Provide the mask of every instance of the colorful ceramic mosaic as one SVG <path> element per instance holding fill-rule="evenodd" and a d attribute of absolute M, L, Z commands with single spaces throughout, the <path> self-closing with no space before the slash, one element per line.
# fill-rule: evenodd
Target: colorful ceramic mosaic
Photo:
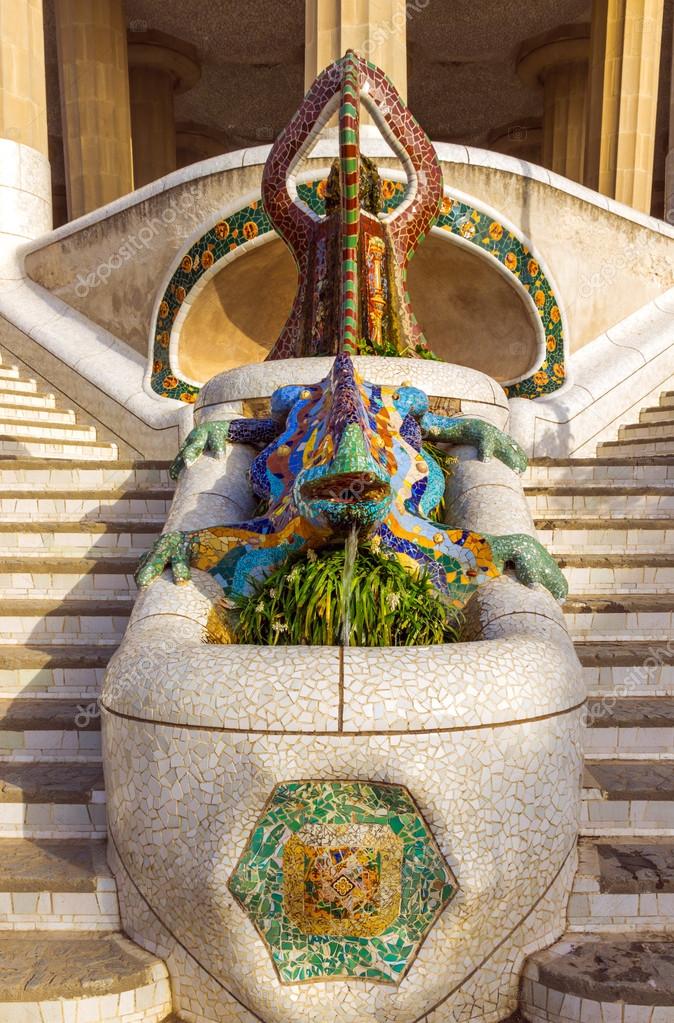
<path fill-rule="evenodd" d="M 169 346 L 174 323 L 185 299 L 194 286 L 210 268 L 247 241 L 272 230 L 271 224 L 263 209 L 262 202 L 258 200 L 218 222 L 193 245 L 183 257 L 178 268 L 173 274 L 160 303 L 155 324 L 151 380 L 152 388 L 161 395 L 190 403 L 195 401 L 200 388 L 189 384 L 179 378 L 170 363 Z"/>
<path fill-rule="evenodd" d="M 523 583 L 542 583 L 560 600 L 566 595 L 566 583 L 555 561 L 536 540 L 527 535 L 483 536 L 462 528 L 439 523 L 431 518 L 444 493 L 444 474 L 423 441 L 473 445 L 483 461 L 494 456 L 516 471 L 524 471 L 527 459 L 519 445 L 491 424 L 477 419 L 448 417 L 430 412 L 428 396 L 415 386 L 388 387 L 366 383 L 357 375 L 350 357 L 344 353 L 335 359 L 330 375 L 317 385 L 280 387 L 271 398 L 271 418 L 206 423 L 192 430 L 171 470 L 174 477 L 209 447 L 220 453 L 224 439 L 264 447 L 250 469 L 252 487 L 264 510 L 257 518 L 231 525 L 216 526 L 190 533 L 164 533 L 145 557 L 137 574 L 138 585 L 146 585 L 170 565 L 177 583 L 189 578 L 189 565 L 211 573 L 231 598 L 250 593 L 253 580 L 259 580 L 290 557 L 340 541 L 351 531 L 375 540 L 383 555 L 395 555 L 410 572 L 422 570 L 449 602 L 461 608 L 478 586 L 512 565 Z"/>
<path fill-rule="evenodd" d="M 221 221 L 188 251 L 166 290 L 158 312 L 151 379 L 153 388 L 165 396 L 193 402 L 199 389 L 180 380 L 171 369 L 169 354 L 171 330 L 182 303 L 200 276 L 240 244 L 274 229 L 291 249 L 298 268 L 298 288 L 290 314 L 268 358 L 273 359 L 339 353 L 432 357 L 411 309 L 406 283 L 408 261 L 434 223 L 480 247 L 518 278 L 531 297 L 546 332 L 546 360 L 530 378 L 509 388 L 509 394 L 532 398 L 560 387 L 564 377 L 564 344 L 560 311 L 552 290 L 537 261 L 523 243 L 490 216 L 450 197 L 441 201 L 442 176 L 433 145 L 402 102 L 393 85 L 379 69 L 350 51 L 318 76 L 294 117 L 275 143 L 266 162 L 262 185 L 264 208 L 257 202 Z M 367 92 L 374 121 L 400 143 L 410 185 L 380 180 L 375 165 L 359 153 L 360 95 Z M 293 169 L 298 157 L 320 132 L 326 110 L 339 100 L 339 155 L 327 181 L 297 186 Z"/>
<path fill-rule="evenodd" d="M 358 781 L 295 781 L 276 786 L 228 883 L 231 891 L 250 918 L 267 946 L 282 984 L 314 980 L 357 978 L 396 984 L 404 977 L 429 929 L 455 893 L 457 885 L 410 793 L 401 786 Z"/>
<path fill-rule="evenodd" d="M 299 285 L 291 313 L 269 357 L 273 359 L 347 352 L 362 355 L 373 342 L 371 331 L 373 310 L 369 282 L 375 261 L 379 280 L 375 304 L 387 307 L 390 330 L 387 340 L 397 354 L 416 356 L 426 351 L 425 341 L 411 311 L 405 289 L 407 263 L 438 215 L 443 179 L 434 148 L 387 77 L 377 68 L 350 51 L 316 78 L 295 116 L 274 144 L 265 166 L 262 185 L 263 204 L 273 225 L 293 253 L 298 269 Z M 329 204 L 321 219 L 295 199 L 297 185 L 293 169 L 298 157 L 320 133 L 325 114 L 337 97 L 339 101 L 339 157 L 332 168 L 332 191 L 338 191 L 338 203 Z M 366 92 L 373 118 L 385 133 L 394 137 L 403 152 L 410 182 L 409 194 L 387 221 L 378 220 L 380 184 L 375 166 L 359 154 L 360 97 Z"/>

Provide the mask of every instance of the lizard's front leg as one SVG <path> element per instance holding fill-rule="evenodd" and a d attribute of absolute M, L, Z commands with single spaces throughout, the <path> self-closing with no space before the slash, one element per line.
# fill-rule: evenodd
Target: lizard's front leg
<path fill-rule="evenodd" d="M 161 575 L 166 568 L 171 567 L 175 584 L 184 584 L 191 579 L 190 565 L 193 551 L 194 539 L 197 534 L 186 532 L 175 531 L 162 534 L 153 544 L 150 550 L 143 554 L 139 562 L 139 566 L 135 574 L 136 583 L 141 588 L 145 587 Z"/>
<path fill-rule="evenodd" d="M 421 417 L 420 424 L 423 438 L 431 441 L 474 446 L 477 450 L 479 460 L 484 461 L 496 457 L 515 472 L 521 473 L 527 468 L 527 456 L 519 444 L 498 428 L 482 420 L 473 418 L 449 417 L 427 412 Z"/>
<path fill-rule="evenodd" d="M 210 421 L 195 427 L 187 437 L 169 470 L 172 479 L 177 479 L 183 469 L 192 465 L 206 450 L 210 450 L 216 458 L 223 458 L 226 442 L 260 445 L 266 445 L 276 438 L 282 430 L 282 425 L 276 419 L 268 419 L 238 419 L 222 421 Z"/>
<path fill-rule="evenodd" d="M 545 587 L 559 603 L 563 603 L 568 593 L 568 583 L 555 560 L 537 540 L 526 534 L 511 534 L 502 536 L 489 536 L 485 537 L 491 548 L 494 562 L 501 572 L 509 565 L 513 567 L 519 581 L 528 586 L 539 584 Z"/>

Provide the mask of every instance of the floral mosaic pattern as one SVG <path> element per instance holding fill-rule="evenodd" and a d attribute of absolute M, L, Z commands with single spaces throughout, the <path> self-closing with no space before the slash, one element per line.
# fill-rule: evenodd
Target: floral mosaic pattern
<path fill-rule="evenodd" d="M 257 200 L 226 218 L 219 221 L 194 244 L 184 256 L 179 267 L 173 274 L 160 303 L 155 324 L 153 359 L 151 379 L 152 389 L 163 396 L 191 403 L 195 401 L 200 389 L 176 377 L 170 364 L 169 353 L 170 338 L 174 322 L 186 297 L 201 278 L 212 266 L 244 243 L 272 230 L 272 226 L 264 210 L 261 200 Z"/>
<path fill-rule="evenodd" d="M 276 786 L 229 881 L 229 889 L 251 919 L 269 951 L 281 982 L 288 984 L 320 979 L 358 978 L 398 984 L 410 966 L 426 934 L 457 890 L 456 882 L 408 790 L 398 785 L 353 781 L 293 781 Z"/>
<path fill-rule="evenodd" d="M 538 262 L 527 247 L 516 235 L 486 213 L 450 196 L 445 196 L 436 226 L 466 239 L 496 259 L 515 276 L 532 297 L 546 334 L 546 353 L 544 361 L 529 378 L 505 388 L 509 397 L 535 398 L 554 392 L 563 384 L 565 378 L 564 325 L 554 291 Z M 208 269 L 240 245 L 274 229 L 259 199 L 220 221 L 200 238 L 189 250 L 169 282 L 159 307 L 156 323 L 151 381 L 153 389 L 163 396 L 194 403 L 199 390 L 176 376 L 169 363 L 169 343 L 174 321 L 186 296 Z M 315 213 L 324 214 L 326 179 L 298 185 L 298 195 Z M 382 184 L 383 210 L 388 213 L 402 202 L 404 191 L 403 183 L 383 179 Z"/>

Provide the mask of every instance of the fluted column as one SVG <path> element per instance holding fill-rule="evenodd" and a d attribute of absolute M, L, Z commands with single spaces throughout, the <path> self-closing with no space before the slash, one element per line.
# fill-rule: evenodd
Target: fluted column
<path fill-rule="evenodd" d="M 672 43 L 672 53 L 670 87 L 669 108 L 668 141 L 665 168 L 664 199 L 664 218 L 669 224 L 674 224 L 674 37 Z"/>
<path fill-rule="evenodd" d="M 350 48 L 372 61 L 384 70 L 403 97 L 407 96 L 406 0 L 306 0 L 305 41 L 305 88 L 309 86 L 324 67 L 340 57 Z"/>
<path fill-rule="evenodd" d="M 585 183 L 605 194 L 645 212 L 650 212 L 652 185 L 663 8 L 663 0 L 594 0 L 591 35 L 590 98 L 588 129 L 588 156 Z"/>
<path fill-rule="evenodd" d="M 134 176 L 136 188 L 176 170 L 176 132 L 174 112 L 174 95 L 192 88 L 200 78 L 200 67 L 194 46 L 158 31 L 147 31 L 139 33 L 130 33 L 128 39 Z"/>
<path fill-rule="evenodd" d="M 589 44 L 589 30 L 586 24 L 564 26 L 525 42 L 518 56 L 518 74 L 526 84 L 543 86 L 544 96 L 542 160 L 544 166 L 573 180 L 582 181 L 584 172 Z"/>
<path fill-rule="evenodd" d="M 51 227 L 51 194 L 48 153 L 42 6 L 42 0 L 13 0 L 0 3 L 0 249 L 24 239 L 36 237 Z"/>
<path fill-rule="evenodd" d="M 132 155 L 125 14 L 122 0 L 55 0 L 56 30 L 69 218 L 73 219 L 130 192 L 133 188 Z"/>

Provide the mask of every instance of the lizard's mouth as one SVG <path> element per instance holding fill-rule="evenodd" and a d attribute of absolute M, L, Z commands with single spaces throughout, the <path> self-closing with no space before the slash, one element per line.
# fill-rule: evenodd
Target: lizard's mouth
<path fill-rule="evenodd" d="M 391 490 L 390 485 L 379 478 L 373 473 L 355 472 L 322 477 L 318 479 L 304 483 L 301 488 L 301 495 L 305 501 L 318 501 L 344 505 L 356 505 L 364 503 L 379 503 L 385 500 L 390 496 Z"/>

